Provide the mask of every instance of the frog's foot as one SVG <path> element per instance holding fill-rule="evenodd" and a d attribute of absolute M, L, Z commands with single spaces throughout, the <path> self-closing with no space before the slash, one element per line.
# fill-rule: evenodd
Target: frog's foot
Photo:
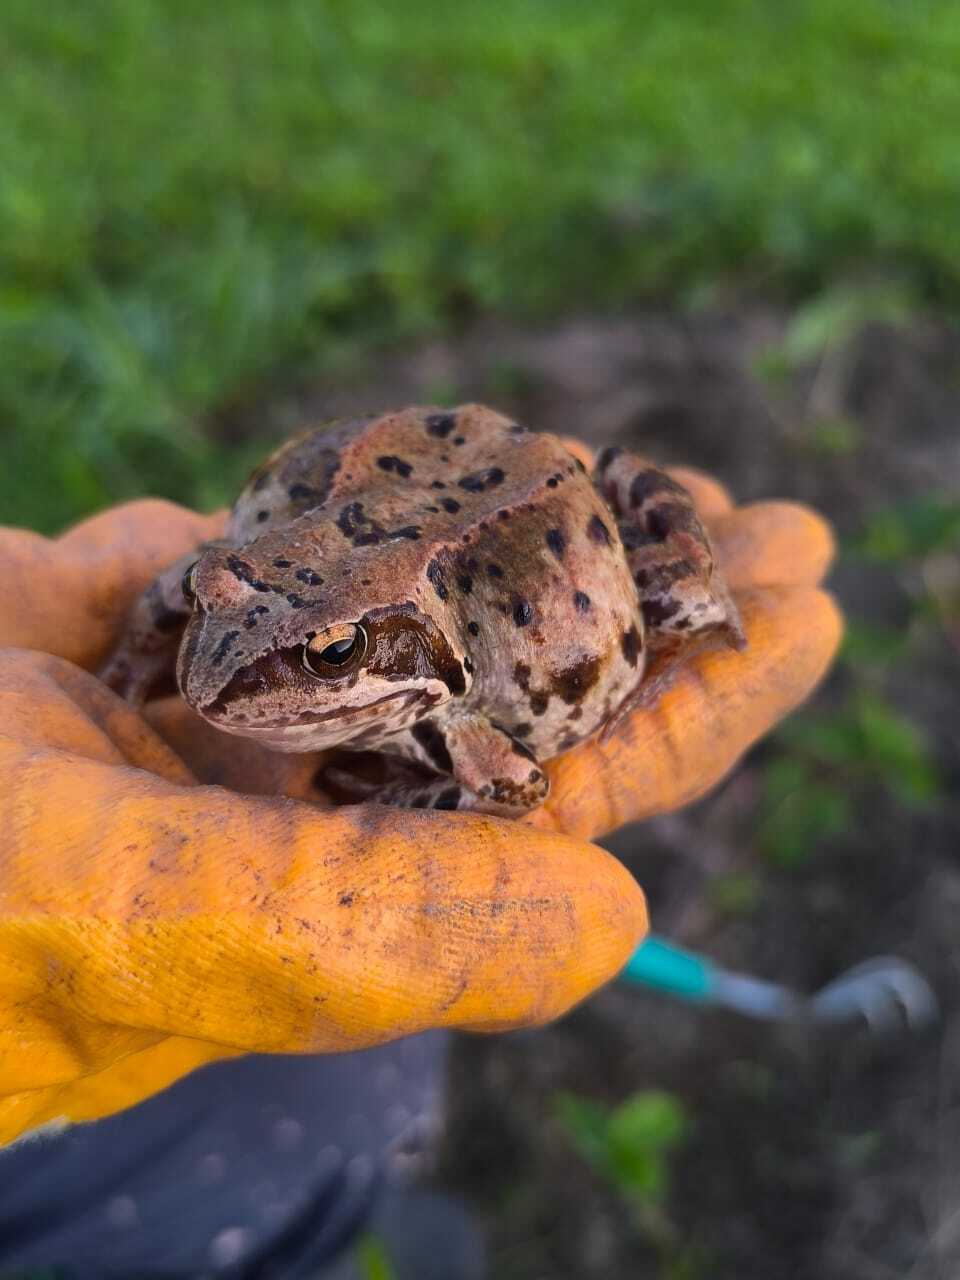
<path fill-rule="evenodd" d="M 746 643 L 737 608 L 715 563 L 712 546 L 687 490 L 645 459 L 621 449 L 609 448 L 601 452 L 593 478 L 618 518 L 619 531 L 637 588 L 648 648 L 652 651 L 680 650 L 674 665 L 687 659 L 705 636 L 740 650 Z"/>
<path fill-rule="evenodd" d="M 476 714 L 463 714 L 444 722 L 424 720 L 390 739 L 390 751 L 402 760 L 380 757 L 379 777 L 364 776 L 337 766 L 327 766 L 322 777 L 337 798 L 361 802 L 366 800 L 405 807 L 432 808 L 480 812 L 507 817 L 520 817 L 545 801 L 549 791 L 549 781 L 530 751 L 503 728 Z M 407 761 L 421 767 L 415 773 Z"/>
<path fill-rule="evenodd" d="M 468 809 L 475 807 L 468 792 L 449 777 L 426 778 L 416 781 L 377 782 L 357 775 L 337 766 L 329 766 L 323 770 L 323 782 L 339 800 L 349 803 L 361 803 L 370 802 L 406 808 L 431 808 L 445 810 Z"/>
<path fill-rule="evenodd" d="M 139 707 L 145 703 L 152 692 L 164 692 L 165 677 L 170 676 L 172 685 L 173 660 L 176 654 L 165 651 L 150 654 L 138 653 L 128 644 L 122 644 L 99 672 L 99 679 L 116 694 L 130 704 Z"/>

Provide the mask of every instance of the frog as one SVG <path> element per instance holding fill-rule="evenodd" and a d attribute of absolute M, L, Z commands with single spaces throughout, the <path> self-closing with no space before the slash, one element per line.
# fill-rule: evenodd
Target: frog
<path fill-rule="evenodd" d="M 230 512 L 224 535 L 183 556 L 151 584 L 133 607 L 120 639 L 101 674 L 113 691 L 136 706 L 174 680 L 185 703 L 208 724 L 280 752 L 324 752 L 323 786 L 340 800 L 523 817 L 547 800 L 550 784 L 544 764 L 596 734 L 608 733 L 634 708 L 657 700 L 692 654 L 711 646 L 744 647 L 742 624 L 689 491 L 649 459 L 619 447 L 604 448 L 590 471 L 560 436 L 533 430 L 482 404 L 420 406 L 321 424 L 286 442 L 253 473 Z"/>

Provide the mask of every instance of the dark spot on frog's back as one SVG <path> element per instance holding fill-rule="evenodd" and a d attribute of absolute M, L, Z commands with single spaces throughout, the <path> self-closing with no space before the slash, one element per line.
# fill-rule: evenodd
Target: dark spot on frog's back
<path fill-rule="evenodd" d="M 278 558 L 273 561 L 273 565 L 278 568 L 287 568 L 292 566 L 292 561 L 284 558 Z"/>
<path fill-rule="evenodd" d="M 470 634 L 475 637 L 479 635 L 480 627 L 475 621 L 469 621 L 467 627 Z"/>
<path fill-rule="evenodd" d="M 449 597 L 449 591 L 444 581 L 442 569 L 438 561 L 434 559 L 429 564 L 426 571 L 427 577 L 434 589 L 436 594 L 441 601 L 447 601 Z"/>
<path fill-rule="evenodd" d="M 611 543 L 611 536 L 609 531 L 603 521 L 595 513 L 590 519 L 587 526 L 587 534 L 592 541 L 600 545 L 605 545 L 609 546 Z"/>
<path fill-rule="evenodd" d="M 338 528 L 345 537 L 352 538 L 357 534 L 359 524 L 369 523 L 368 518 L 364 515 L 362 503 L 354 501 L 343 507 L 338 515 L 336 523 Z"/>
<path fill-rule="evenodd" d="M 464 594 L 471 594 L 473 586 L 473 579 L 469 574 L 463 573 L 459 573 L 456 580 L 458 587 Z"/>
<path fill-rule="evenodd" d="M 585 593 L 579 590 L 573 593 L 573 602 L 576 609 L 581 612 L 587 612 L 591 606 L 591 601 L 589 596 Z"/>
<path fill-rule="evenodd" d="M 459 512 L 461 508 L 461 504 L 452 498 L 446 497 L 441 500 L 441 504 L 444 510 L 451 514 Z"/>
<path fill-rule="evenodd" d="M 514 668 L 513 677 L 516 684 L 524 691 L 528 691 L 529 687 L 531 672 L 530 666 L 521 662 L 517 662 Z"/>
<path fill-rule="evenodd" d="M 552 528 L 547 531 L 546 538 L 546 543 L 548 547 L 558 560 L 562 560 L 566 546 L 566 539 L 561 529 L 557 528 Z"/>
<path fill-rule="evenodd" d="M 514 605 L 513 614 L 513 618 L 516 626 L 522 628 L 527 626 L 532 621 L 534 613 L 533 606 L 526 599 L 521 599 Z"/>
<path fill-rule="evenodd" d="M 561 698 L 567 705 L 573 705 L 579 702 L 596 683 L 599 677 L 601 660 L 599 656 L 584 654 L 581 658 L 566 668 L 553 672 L 550 677 L 551 691 Z"/>
<path fill-rule="evenodd" d="M 377 458 L 377 463 L 378 467 L 387 472 L 393 472 L 402 478 L 407 478 L 412 474 L 413 468 L 410 463 L 394 455 L 384 455 Z"/>
<path fill-rule="evenodd" d="M 483 492 L 502 483 L 505 478 L 505 472 L 499 467 L 494 466 L 461 477 L 458 481 L 459 487 L 469 492 Z"/>
<path fill-rule="evenodd" d="M 632 625 L 621 637 L 621 647 L 625 661 L 634 669 L 637 665 L 638 660 L 642 645 L 642 641 L 636 626 Z"/>
<path fill-rule="evenodd" d="M 323 578 L 312 569 L 305 568 L 301 568 L 296 571 L 295 575 L 296 579 L 310 586 L 318 587 L 323 585 Z"/>
<path fill-rule="evenodd" d="M 452 413 L 428 414 L 424 420 L 426 428 L 429 434 L 437 438 L 444 439 L 453 431 L 456 425 L 456 415 Z"/>

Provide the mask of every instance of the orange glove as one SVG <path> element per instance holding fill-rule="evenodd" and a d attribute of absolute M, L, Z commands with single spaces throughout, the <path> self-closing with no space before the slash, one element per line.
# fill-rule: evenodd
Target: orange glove
<path fill-rule="evenodd" d="M 0 1142 L 50 1121 L 93 1119 L 137 1102 L 203 1062 L 243 1052 L 328 1052 L 360 1048 L 435 1026 L 496 1030 L 553 1019 L 619 971 L 647 928 L 643 894 L 618 861 L 585 841 L 628 821 L 687 803 L 713 785 L 752 743 L 808 694 L 831 661 L 842 628 L 834 604 L 816 587 L 833 554 L 830 533 L 817 515 L 788 503 L 768 503 L 736 510 L 717 483 L 679 468 L 673 473 L 695 493 L 742 611 L 750 647 L 700 656 L 655 708 L 634 713 L 606 743 L 589 742 L 550 764 L 551 800 L 521 824 L 479 815 L 364 806 L 337 808 L 315 789 L 317 757 L 266 754 L 253 743 L 217 733 L 172 698 L 134 712 L 90 675 L 104 659 L 131 602 L 159 570 L 202 539 L 216 536 L 223 522 L 158 501 L 138 501 L 93 518 L 55 541 L 17 530 L 0 530 L 6 608 L 0 626 L 0 749 L 5 778 L 0 825 Z"/>

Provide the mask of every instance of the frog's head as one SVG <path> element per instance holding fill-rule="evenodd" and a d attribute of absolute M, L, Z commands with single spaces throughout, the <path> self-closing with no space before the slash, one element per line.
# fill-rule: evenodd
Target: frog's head
<path fill-rule="evenodd" d="M 237 552 L 212 547 L 184 574 L 183 591 L 194 607 L 179 652 L 177 679 L 184 698 L 200 715 L 224 731 L 254 738 L 279 751 L 306 751 L 347 743 L 375 746 L 380 737 L 408 726 L 444 702 L 465 692 L 467 676 L 449 641 L 450 628 L 442 608 L 418 585 L 425 582 L 416 547 L 369 548 L 366 555 L 338 559 L 314 539 L 308 550 L 268 535 Z"/>

